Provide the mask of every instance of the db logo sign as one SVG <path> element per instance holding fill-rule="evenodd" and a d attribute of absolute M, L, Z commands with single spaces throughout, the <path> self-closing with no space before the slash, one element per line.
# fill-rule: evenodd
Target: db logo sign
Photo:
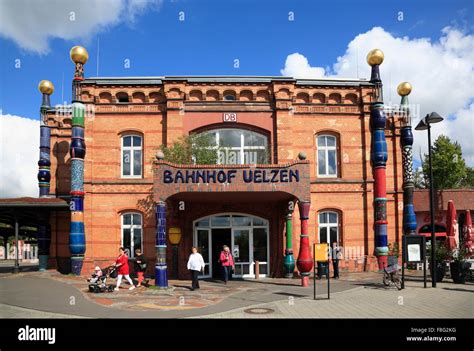
<path fill-rule="evenodd" d="M 237 114 L 235 113 L 224 113 L 223 116 L 223 122 L 237 122 Z"/>

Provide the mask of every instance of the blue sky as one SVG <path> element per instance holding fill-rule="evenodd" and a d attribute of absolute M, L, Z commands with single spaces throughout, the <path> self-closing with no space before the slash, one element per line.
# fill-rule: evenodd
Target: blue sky
<path fill-rule="evenodd" d="M 57 89 L 52 98 L 53 103 L 61 103 L 61 88 L 64 74 L 64 99 L 70 100 L 70 84 L 73 66 L 68 56 L 70 47 L 76 44 L 85 45 L 89 52 L 90 59 L 86 66 L 86 76 L 96 76 L 97 39 L 100 40 L 100 76 L 187 75 L 214 74 L 219 75 L 279 75 L 288 54 L 296 52 L 304 54 L 313 66 L 332 66 L 338 56 L 343 55 L 349 42 L 358 34 L 366 32 L 375 26 L 380 26 L 395 36 L 428 37 L 434 40 L 439 39 L 443 27 L 466 21 L 466 10 L 471 6 L 469 1 L 292 1 L 184 1 L 164 2 L 158 10 L 148 11 L 136 17 L 133 24 L 126 20 L 85 38 L 70 40 L 55 38 L 49 39 L 49 53 L 41 54 L 23 49 L 13 40 L 0 38 L 1 56 L 0 54 L 1 79 L 0 106 L 4 113 L 37 118 L 40 99 L 36 84 L 42 79 L 52 80 Z M 369 76 L 369 70 L 365 62 L 360 62 L 360 76 Z M 185 21 L 179 21 L 179 11 L 184 11 Z M 398 21 L 398 11 L 403 11 L 404 21 Z M 130 68 L 124 68 L 124 59 L 130 59 Z M 288 21 L 289 11 L 294 12 L 294 21 Z M 21 59 L 21 69 L 15 68 L 16 59 Z M 234 59 L 240 60 L 240 68 L 234 68 Z"/>
<path fill-rule="evenodd" d="M 231 0 L 201 1 L 189 0 L 0 0 L 0 164 L 9 166 L 0 168 L 0 196 L 37 196 L 37 167 L 39 140 L 39 108 L 42 100 L 37 88 L 40 79 L 52 80 L 56 88 L 51 100 L 53 105 L 70 100 L 73 65 L 69 57 L 70 47 L 81 44 L 87 48 L 90 58 L 85 67 L 85 75 L 89 77 L 97 75 L 97 43 L 100 39 L 100 76 L 221 75 L 288 75 L 298 78 L 343 77 L 348 78 L 369 77 L 370 70 L 364 59 L 368 51 L 378 47 L 386 53 L 381 69 L 386 105 L 399 104 L 400 98 L 395 91 L 399 83 L 409 81 L 414 87 L 409 97 L 414 125 L 423 116 L 433 111 L 450 118 L 432 127 L 433 140 L 441 133 L 460 143 L 466 163 L 474 167 L 474 48 L 473 4 L 466 0 L 382 0 L 283 1 Z M 414 166 L 419 166 L 420 154 L 427 153 L 426 133 L 414 131 Z M 129 60 L 130 68 L 124 67 L 125 60 Z M 234 67 L 235 60 L 239 60 L 239 68 Z M 180 21 L 180 13 L 184 15 L 184 21 Z"/>

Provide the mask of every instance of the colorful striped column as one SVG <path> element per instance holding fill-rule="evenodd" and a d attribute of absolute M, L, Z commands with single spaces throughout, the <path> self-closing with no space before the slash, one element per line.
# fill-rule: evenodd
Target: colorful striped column
<path fill-rule="evenodd" d="M 284 267 L 284 273 L 286 278 L 292 278 L 295 267 L 295 261 L 293 256 L 292 239 L 292 213 L 288 213 L 286 216 L 286 245 L 284 261 L 283 263 Z"/>
<path fill-rule="evenodd" d="M 384 56 L 383 51 L 376 49 L 369 52 L 367 56 L 367 62 L 372 68 L 370 81 L 374 84 L 374 93 L 373 100 L 370 107 L 370 124 L 372 136 L 371 155 L 371 162 L 373 171 L 374 183 L 374 224 L 375 254 L 377 258 L 379 269 L 383 269 L 387 264 L 388 254 L 387 219 L 386 172 L 386 163 L 388 158 L 387 145 L 385 138 L 385 131 L 386 119 L 384 111 L 382 84 L 380 77 L 379 66 L 383 62 Z"/>
<path fill-rule="evenodd" d="M 71 197 L 70 207 L 71 211 L 71 216 L 69 245 L 71 256 L 71 269 L 73 274 L 80 275 L 82 269 L 86 245 L 84 219 L 84 160 L 86 152 L 86 147 L 84 138 L 85 120 L 85 106 L 81 99 L 81 88 L 80 83 L 84 79 L 83 72 L 83 65 L 87 62 L 88 56 L 87 52 L 83 47 L 75 46 L 70 50 L 70 56 L 75 65 L 75 72 L 73 82 L 72 122 L 72 135 L 70 147 L 71 189 L 70 193 Z"/>
<path fill-rule="evenodd" d="M 157 255 L 155 267 L 155 284 L 157 287 L 164 288 L 168 287 L 168 276 L 167 272 L 166 251 L 166 203 L 162 201 L 156 203 L 156 246 L 156 255 Z"/>
<path fill-rule="evenodd" d="M 42 95 L 42 104 L 40 108 L 40 149 L 38 165 L 39 169 L 37 176 L 39 188 L 39 198 L 50 197 L 50 186 L 51 174 L 50 170 L 51 166 L 50 155 L 50 129 L 47 124 L 46 115 L 48 109 L 51 108 L 50 101 L 50 96 L 54 91 L 54 85 L 49 80 L 42 80 L 39 84 L 38 88 Z M 43 223 L 39 223 L 37 232 L 38 248 L 39 271 L 46 271 L 50 252 L 51 232 L 51 228 L 47 220 L 50 218 L 45 218 Z"/>
<path fill-rule="evenodd" d="M 39 197 L 48 197 L 50 193 L 50 182 L 51 178 L 50 169 L 51 165 L 50 158 L 50 130 L 46 120 L 46 112 L 50 107 L 50 96 L 54 91 L 54 86 L 49 80 L 42 80 L 39 84 L 38 88 L 42 95 L 42 104 L 40 110 L 40 151 L 38 164 L 39 168 L 37 176 L 39 188 Z"/>
<path fill-rule="evenodd" d="M 413 152 L 412 154 L 413 137 L 411 123 L 411 117 L 409 107 L 408 96 L 413 88 L 409 82 L 403 82 L 397 87 L 397 91 L 401 98 L 400 111 L 402 119 L 401 136 L 402 157 L 403 175 L 403 200 L 404 204 L 403 215 L 403 235 L 411 235 L 416 234 L 416 217 L 413 204 L 414 179 L 413 170 Z"/>
<path fill-rule="evenodd" d="M 308 224 L 310 208 L 311 203 L 308 201 L 299 201 L 298 204 L 300 215 L 301 228 L 300 243 L 298 258 L 296 263 L 302 279 L 302 286 L 308 286 L 309 278 L 310 273 L 313 267 L 313 257 L 312 257 L 309 243 L 309 239 Z"/>

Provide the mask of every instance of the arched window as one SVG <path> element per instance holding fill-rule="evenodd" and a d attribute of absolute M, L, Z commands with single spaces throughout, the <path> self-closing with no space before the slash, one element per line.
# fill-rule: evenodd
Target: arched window
<path fill-rule="evenodd" d="M 318 220 L 318 243 L 327 243 L 331 245 L 334 241 L 340 244 L 339 221 L 339 213 L 332 211 L 324 211 L 319 213 Z"/>
<path fill-rule="evenodd" d="M 337 177 L 338 172 L 337 167 L 337 141 L 336 137 L 332 135 L 323 134 L 317 136 L 317 173 L 319 177 Z"/>
<path fill-rule="evenodd" d="M 203 100 L 203 95 L 201 91 L 199 90 L 192 90 L 189 94 L 189 100 L 192 101 L 199 101 Z"/>
<path fill-rule="evenodd" d="M 129 101 L 129 97 L 127 93 L 123 92 L 120 92 L 116 94 L 117 102 L 120 103 L 128 103 Z"/>
<path fill-rule="evenodd" d="M 320 93 L 315 93 L 313 96 L 313 102 L 318 104 L 322 104 L 326 102 L 326 98 L 324 94 Z"/>
<path fill-rule="evenodd" d="M 144 103 L 145 101 L 145 94 L 142 92 L 134 92 L 132 95 L 132 102 L 135 103 Z"/>
<path fill-rule="evenodd" d="M 108 92 L 101 92 L 99 95 L 99 103 L 112 103 L 112 95 Z"/>
<path fill-rule="evenodd" d="M 342 99 L 340 94 L 336 93 L 333 93 L 329 95 L 329 103 L 332 104 L 340 104 Z"/>
<path fill-rule="evenodd" d="M 235 101 L 236 99 L 236 95 L 234 91 L 233 91 L 227 90 L 229 91 L 225 91 L 223 95 L 224 97 L 224 101 Z"/>
<path fill-rule="evenodd" d="M 267 164 L 269 161 L 268 138 L 264 135 L 259 133 L 243 129 L 224 128 L 226 129 L 216 129 L 204 132 L 205 134 L 209 135 L 212 142 L 216 144 L 216 149 L 218 149 L 218 164 Z"/>
<path fill-rule="evenodd" d="M 249 90 L 244 90 L 240 92 L 240 100 L 243 101 L 252 101 L 253 99 L 253 92 Z"/>
<path fill-rule="evenodd" d="M 142 214 L 135 212 L 131 212 L 127 213 L 123 213 L 121 216 L 121 244 L 129 253 L 129 258 L 134 258 L 136 249 L 142 250 L 143 237 Z"/>
<path fill-rule="evenodd" d="M 138 135 L 123 135 L 122 138 L 122 154 L 121 173 L 122 177 L 131 178 L 140 178 L 142 175 L 142 137 Z"/>
<path fill-rule="evenodd" d="M 209 101 L 218 101 L 219 99 L 219 92 L 216 90 L 210 90 L 206 92 L 206 99 Z"/>
<path fill-rule="evenodd" d="M 301 92 L 296 95 L 296 103 L 309 103 L 309 96 L 308 94 L 304 92 Z"/>

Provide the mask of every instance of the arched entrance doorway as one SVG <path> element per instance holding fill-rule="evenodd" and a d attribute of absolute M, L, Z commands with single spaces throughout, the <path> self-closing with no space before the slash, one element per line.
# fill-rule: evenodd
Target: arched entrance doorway
<path fill-rule="evenodd" d="M 194 246 L 198 247 L 204 259 L 206 265 L 204 273 L 200 276 L 204 278 L 220 278 L 220 266 L 218 262 L 219 256 L 223 245 L 228 245 L 233 253 L 235 262 L 235 277 L 255 277 L 255 261 L 259 261 L 260 267 L 260 275 L 265 276 L 270 272 L 269 261 L 269 224 L 268 220 L 252 215 L 237 213 L 223 213 L 201 218 L 193 222 L 194 234 Z"/>

